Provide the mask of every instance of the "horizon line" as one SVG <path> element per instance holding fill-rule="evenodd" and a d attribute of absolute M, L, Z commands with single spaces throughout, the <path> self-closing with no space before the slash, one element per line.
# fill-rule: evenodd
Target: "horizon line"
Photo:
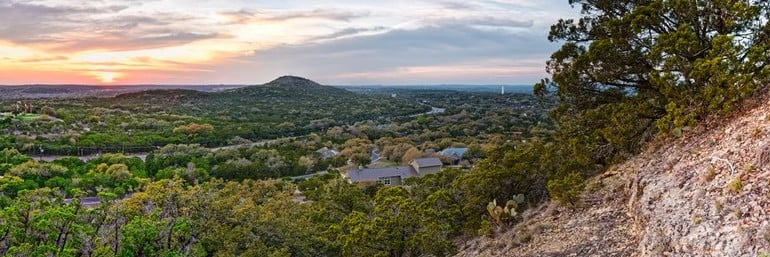
<path fill-rule="evenodd" d="M 268 83 L 258 84 L 70 84 L 57 84 L 35 83 L 28 84 L 0 84 L 0 87 L 13 87 L 46 86 L 78 86 L 101 87 L 124 87 L 147 86 L 258 86 L 267 84 Z M 438 84 L 319 84 L 324 86 L 347 87 L 396 87 L 419 86 L 534 86 L 534 84 L 496 84 L 490 83 L 478 84 L 456 83 L 458 84 L 450 83 L 442 83 Z"/>

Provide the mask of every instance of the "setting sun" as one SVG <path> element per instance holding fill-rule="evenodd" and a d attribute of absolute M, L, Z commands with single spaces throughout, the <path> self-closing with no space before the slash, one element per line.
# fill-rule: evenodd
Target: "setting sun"
<path fill-rule="evenodd" d="M 99 80 L 103 83 L 113 83 L 118 76 L 118 74 L 114 72 L 102 72 L 98 73 Z"/>

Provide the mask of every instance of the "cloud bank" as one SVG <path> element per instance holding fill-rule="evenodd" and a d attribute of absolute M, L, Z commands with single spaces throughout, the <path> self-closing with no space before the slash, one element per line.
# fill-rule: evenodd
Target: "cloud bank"
<path fill-rule="evenodd" d="M 566 0 L 530 1 L 503 0 L 471 1 L 336 1 L 322 3 L 306 0 L 289 2 L 259 3 L 235 0 L 208 2 L 185 0 L 132 1 L 128 0 L 76 1 L 52 0 L 0 0 L 0 66 L 4 72 L 0 84 L 53 83 L 95 83 L 107 73 L 122 84 L 151 83 L 199 84 L 204 83 L 261 83 L 284 74 L 302 75 L 330 84 L 502 83 L 507 84 L 531 83 L 546 75 L 543 67 L 548 56 L 557 46 L 546 41 L 548 26 L 559 18 L 575 15 Z"/>

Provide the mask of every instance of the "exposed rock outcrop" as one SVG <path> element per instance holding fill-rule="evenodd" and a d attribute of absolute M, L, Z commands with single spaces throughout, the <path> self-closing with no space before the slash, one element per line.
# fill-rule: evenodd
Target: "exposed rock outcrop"
<path fill-rule="evenodd" d="M 591 180 L 579 206 L 575 209 L 568 209 L 554 204 L 529 211 L 523 223 L 505 234 L 492 238 L 479 238 L 467 243 L 457 256 L 736 256 L 755 257 L 770 253 L 770 142 L 770 100 L 765 97 L 761 106 L 731 117 L 707 122 L 670 143 L 653 143 L 643 153 Z M 523 243 L 515 239 L 522 233 L 532 233 L 532 240 Z"/>

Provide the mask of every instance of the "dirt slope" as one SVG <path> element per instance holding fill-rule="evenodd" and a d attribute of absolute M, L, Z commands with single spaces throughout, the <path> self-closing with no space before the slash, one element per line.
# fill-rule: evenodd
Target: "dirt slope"
<path fill-rule="evenodd" d="M 467 243 L 457 256 L 738 256 L 755 257 L 770 253 L 770 164 L 766 163 L 770 156 L 770 98 L 764 97 L 758 100 L 757 107 L 724 119 L 706 122 L 693 131 L 685 131 L 682 137 L 653 145 L 641 154 L 589 181 L 588 188 L 578 208 L 570 210 L 555 204 L 545 205 L 525 213 L 525 222 L 506 233 L 492 238 L 478 238 Z"/>

